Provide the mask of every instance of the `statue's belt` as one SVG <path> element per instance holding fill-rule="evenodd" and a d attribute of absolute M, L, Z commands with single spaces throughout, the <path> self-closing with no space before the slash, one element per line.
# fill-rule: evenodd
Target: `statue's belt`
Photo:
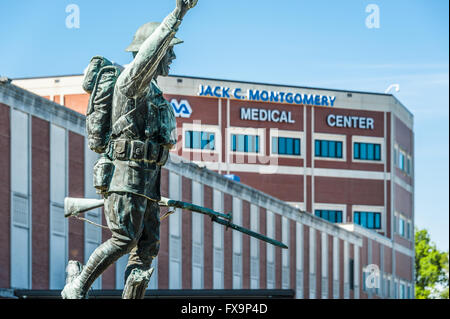
<path fill-rule="evenodd" d="M 167 160 L 168 155 L 168 151 L 162 146 L 160 144 L 150 140 L 145 141 L 120 139 L 112 142 L 112 160 L 131 161 L 142 161 L 150 163 L 156 163 L 159 165 L 164 165 Z"/>

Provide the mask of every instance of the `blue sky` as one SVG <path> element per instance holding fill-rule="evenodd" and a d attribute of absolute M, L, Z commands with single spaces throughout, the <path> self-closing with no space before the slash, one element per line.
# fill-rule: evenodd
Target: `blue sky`
<path fill-rule="evenodd" d="M 398 83 L 401 91 L 394 94 L 415 116 L 416 153 L 415 158 L 416 180 L 415 199 L 416 225 L 427 228 L 440 249 L 448 250 L 449 236 L 449 123 L 448 119 L 449 109 L 449 5 L 447 0 L 347 0 L 343 1 L 323 0 L 308 1 L 296 0 L 265 1 L 261 0 L 199 0 L 198 6 L 187 15 L 178 34 L 186 42 L 176 48 L 177 59 L 171 67 L 171 74 L 260 82 L 364 91 L 384 92 L 390 84 Z M 56 75 L 81 74 L 93 55 L 103 55 L 121 64 L 129 63 L 131 58 L 124 50 L 129 44 L 136 29 L 145 22 L 162 20 L 173 8 L 175 0 L 131 0 L 127 1 L 89 0 L 2 0 L 0 4 L 0 74 L 12 78 Z M 74 3 L 80 7 L 80 29 L 66 28 L 66 6 Z M 380 27 L 368 29 L 365 22 L 368 15 L 365 8 L 370 4 L 376 4 L 380 10 Z"/>

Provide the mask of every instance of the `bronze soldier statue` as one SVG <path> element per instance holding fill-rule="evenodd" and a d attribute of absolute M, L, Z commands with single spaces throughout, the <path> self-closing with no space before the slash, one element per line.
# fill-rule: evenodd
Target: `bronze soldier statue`
<path fill-rule="evenodd" d="M 172 107 L 164 98 L 156 82 L 157 76 L 168 76 L 169 66 L 176 56 L 173 51 L 173 46 L 182 42 L 174 36 L 186 12 L 197 4 L 197 0 L 176 0 L 176 8 L 160 23 L 148 23 L 140 27 L 127 51 L 132 52 L 134 59 L 125 69 L 119 70 L 103 59 L 94 58 L 91 63 L 94 69 L 106 65 L 111 65 L 102 69 L 102 77 L 98 76 L 94 87 L 89 88 L 97 93 L 96 97 L 91 96 L 86 125 L 88 130 L 97 129 L 107 131 L 104 146 L 95 150 L 103 154 L 94 171 L 94 181 L 101 180 L 97 188 L 101 189 L 105 199 L 105 214 L 108 226 L 112 233 L 112 237 L 93 252 L 86 265 L 69 263 L 67 283 L 61 294 L 64 299 L 85 299 L 92 284 L 108 267 L 125 254 L 130 254 L 125 273 L 125 286 L 122 299 L 143 299 L 152 272 L 151 265 L 153 258 L 157 256 L 159 249 L 159 230 L 160 222 L 159 211 L 161 166 L 165 165 L 170 150 L 176 143 L 176 125 Z M 105 121 L 106 128 L 96 124 L 98 120 L 97 114 L 107 114 L 94 112 L 94 108 L 108 107 L 110 105 L 110 121 Z M 109 82 L 111 89 L 110 100 L 101 97 L 107 90 Z M 97 139 L 93 138 L 88 141 L 93 150 Z"/>

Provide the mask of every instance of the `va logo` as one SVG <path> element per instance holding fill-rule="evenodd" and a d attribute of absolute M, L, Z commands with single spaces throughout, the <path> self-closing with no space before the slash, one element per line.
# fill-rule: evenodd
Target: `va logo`
<path fill-rule="evenodd" d="M 190 117 L 192 113 L 192 109 L 188 101 L 186 100 L 180 100 L 180 102 L 179 103 L 176 99 L 172 99 L 171 102 L 171 104 L 172 106 L 176 117 L 189 118 L 191 118 Z"/>

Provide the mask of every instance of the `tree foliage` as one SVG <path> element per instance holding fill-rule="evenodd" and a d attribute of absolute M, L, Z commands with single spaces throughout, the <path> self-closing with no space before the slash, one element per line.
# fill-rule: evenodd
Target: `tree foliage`
<path fill-rule="evenodd" d="M 429 233 L 426 229 L 416 229 L 415 236 L 415 253 L 416 251 L 415 268 L 416 277 L 415 284 L 415 295 L 416 299 L 449 298 L 448 292 L 449 287 L 448 266 L 448 252 L 439 251 L 431 240 Z"/>

